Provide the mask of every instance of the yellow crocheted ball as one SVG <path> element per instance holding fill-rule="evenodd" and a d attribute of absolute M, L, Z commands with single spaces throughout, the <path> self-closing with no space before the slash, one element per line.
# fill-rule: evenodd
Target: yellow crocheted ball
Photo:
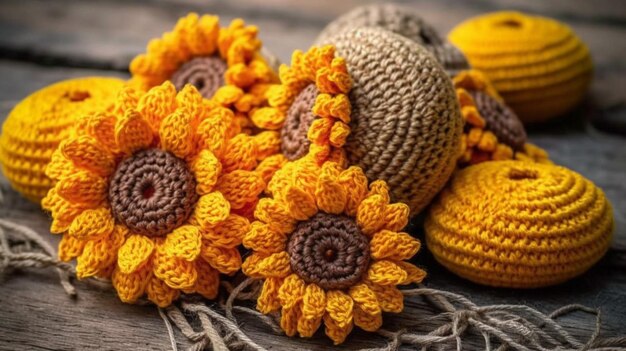
<path fill-rule="evenodd" d="M 39 202 L 53 185 L 52 181 L 44 174 L 44 170 L 59 142 L 68 136 L 75 119 L 86 113 L 102 109 L 113 102 L 117 92 L 124 85 L 124 81 L 116 78 L 94 77 L 66 80 L 44 88 L 34 93 L 23 100 L 12 110 L 4 123 L 0 140 L 0 160 L 4 174 L 11 184 L 13 188 L 32 201 Z"/>
<path fill-rule="evenodd" d="M 449 33 L 449 40 L 464 52 L 472 67 L 482 71 L 489 77 L 497 90 L 524 122 L 539 122 L 563 114 L 580 102 L 587 90 L 592 77 L 592 60 L 588 49 L 569 27 L 552 19 L 515 12 L 496 12 L 467 20 L 456 27 Z"/>
<path fill-rule="evenodd" d="M 589 180 L 568 169 L 553 165 L 514 161 L 492 161 L 469 167 L 457 173 L 432 207 L 425 223 L 427 245 L 437 260 L 443 265 L 460 276 L 475 282 L 491 286 L 525 288 L 548 286 L 566 281 L 585 272 L 602 257 L 609 247 L 614 227 L 612 209 L 603 192 Z"/>

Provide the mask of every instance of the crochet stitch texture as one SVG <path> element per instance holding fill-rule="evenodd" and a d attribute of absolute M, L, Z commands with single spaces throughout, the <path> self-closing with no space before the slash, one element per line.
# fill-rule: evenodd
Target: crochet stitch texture
<path fill-rule="evenodd" d="M 355 325 L 367 331 L 375 331 L 382 325 L 382 312 L 400 313 L 403 309 L 403 293 L 395 286 L 421 282 L 426 275 L 424 271 L 405 261 L 415 255 L 421 246 L 418 240 L 401 231 L 408 223 L 409 207 L 402 203 L 390 203 L 388 188 L 384 181 L 374 181 L 368 186 L 368 180 L 360 168 L 353 166 L 346 169 L 334 162 L 327 162 L 320 166 L 309 156 L 286 164 L 277 172 L 268 185 L 267 192 L 271 197 L 261 199 L 254 214 L 258 221 L 253 222 L 242 243 L 253 251 L 241 267 L 246 275 L 263 280 L 263 287 L 257 301 L 257 309 L 265 314 L 280 311 L 280 326 L 290 337 L 297 333 L 302 337 L 311 337 L 323 323 L 326 334 L 336 344 L 342 343 Z"/>
<path fill-rule="evenodd" d="M 340 16 L 327 25 L 318 36 L 315 42 L 316 44 L 325 43 L 332 37 L 346 31 L 359 27 L 378 27 L 392 32 L 407 38 L 424 47 L 436 58 L 450 76 L 454 76 L 459 70 L 469 69 L 469 65 L 463 54 L 455 47 L 443 39 L 435 29 L 416 12 L 410 8 L 393 4 L 374 4 L 358 7 Z"/>
<path fill-rule="evenodd" d="M 425 223 L 427 245 L 437 260 L 448 269 L 462 277 L 481 284 L 503 287 L 526 288 L 540 287 L 561 283 L 583 273 L 599 260 L 609 248 L 614 226 L 611 206 L 600 189 L 577 173 L 559 166 L 527 162 L 507 161 L 491 161 L 472 166 L 458 172 L 431 208 Z"/>
<path fill-rule="evenodd" d="M 194 86 L 186 85 L 178 94 L 173 84 L 168 81 L 140 96 L 130 86 L 121 91 L 112 110 L 88 114 L 76 124 L 73 136 L 61 142 L 46 170 L 47 175 L 58 182 L 42 201 L 42 206 L 52 213 L 51 232 L 63 234 L 59 247 L 59 257 L 65 261 L 77 258 L 76 272 L 79 279 L 94 276 L 110 278 L 121 300 L 132 303 L 144 294 L 158 306 L 167 306 L 183 292 L 200 294 L 209 299 L 214 298 L 219 290 L 219 273 L 230 274 L 240 270 L 241 258 L 238 247 L 249 228 L 249 213 L 256 205 L 259 195 L 265 187 L 266 170 L 257 168 L 258 151 L 253 137 L 239 132 L 233 111 L 203 98 Z"/>
<path fill-rule="evenodd" d="M 39 202 L 53 185 L 53 181 L 44 174 L 45 167 L 50 161 L 51 155 L 61 141 L 70 135 L 71 126 L 82 114 L 104 109 L 113 104 L 117 91 L 125 84 L 121 79 L 100 77 L 89 77 L 67 80 L 50 85 L 30 95 L 15 106 L 4 123 L 0 143 L 0 160 L 3 172 L 14 189 L 33 202 Z"/>
<path fill-rule="evenodd" d="M 563 114 L 580 102 L 587 90 L 592 77 L 592 62 L 588 48 L 573 32 L 569 27 L 552 19 L 515 12 L 497 12 L 470 19 L 458 25 L 449 33 L 449 40 L 462 50 L 470 62 L 471 66 L 485 73 L 510 107 L 514 110 L 524 122 L 538 122 Z"/>

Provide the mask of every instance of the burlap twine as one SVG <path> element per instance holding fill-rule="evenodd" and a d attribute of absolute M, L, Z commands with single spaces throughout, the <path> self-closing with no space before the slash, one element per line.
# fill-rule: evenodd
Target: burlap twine
<path fill-rule="evenodd" d="M 379 27 L 407 38 L 425 47 L 439 62 L 450 76 L 454 76 L 461 70 L 469 69 L 469 64 L 465 57 L 457 48 L 444 40 L 433 27 L 428 23 L 416 12 L 409 8 L 393 4 L 375 4 L 358 7 L 348 12 L 334 20 L 324 28 L 315 41 L 316 45 L 327 42 L 332 37 L 340 33 L 359 27 Z"/>
<path fill-rule="evenodd" d="M 428 333 L 422 333 L 405 329 L 394 331 L 380 329 L 376 333 L 387 341 L 385 347 L 359 350 L 378 351 L 392 351 L 407 346 L 423 350 L 462 349 L 466 338 L 483 338 L 485 350 L 599 350 L 618 350 L 626 347 L 626 336 L 611 338 L 600 338 L 601 319 L 599 310 L 575 304 L 562 307 L 548 315 L 524 305 L 503 305 L 479 306 L 459 294 L 421 287 L 402 291 L 407 299 L 422 297 L 433 306 L 434 314 L 426 316 L 418 316 L 437 322 L 440 326 Z M 283 335 L 276 316 L 262 314 L 252 308 L 250 300 L 255 300 L 259 292 L 260 282 L 248 278 L 236 286 L 226 281 L 221 283 L 226 293 L 220 300 L 211 303 L 196 296 L 183 296 L 179 302 L 159 312 L 164 321 L 171 343 L 172 350 L 179 350 L 174 335 L 173 325 L 193 344 L 189 349 L 194 351 L 208 349 L 219 351 L 238 349 L 261 351 L 266 350 L 245 333 L 238 322 L 236 316 L 247 315 L 267 327 L 268 333 Z M 56 267 L 62 285 L 68 294 L 75 295 L 76 291 L 68 278 L 75 275 L 74 267 L 56 259 L 56 254 L 50 244 L 32 229 L 0 218 L 0 279 L 19 269 L 45 268 Z M 595 316 L 595 328 L 587 340 L 582 341 L 575 338 L 554 320 L 558 317 L 576 311 L 584 312 Z M 87 281 L 100 287 L 110 285 L 92 278 Z"/>
<path fill-rule="evenodd" d="M 337 55 L 344 58 L 353 81 L 353 86 L 349 96 L 352 107 L 350 127 L 351 132 L 344 147 L 351 165 L 357 165 L 362 168 L 370 181 L 382 179 L 390 186 L 393 202 L 404 202 L 410 206 L 412 215 L 420 212 L 443 186 L 455 168 L 463 122 L 452 83 L 435 59 L 425 49 L 408 39 L 380 28 L 364 27 L 344 32 L 336 36 L 328 38 L 326 44 L 336 45 Z"/>

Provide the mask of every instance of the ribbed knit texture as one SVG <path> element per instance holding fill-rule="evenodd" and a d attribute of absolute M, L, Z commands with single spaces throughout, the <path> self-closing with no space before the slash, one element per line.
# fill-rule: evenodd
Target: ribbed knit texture
<path fill-rule="evenodd" d="M 329 38 L 343 32 L 359 27 L 379 27 L 407 38 L 423 46 L 438 59 L 449 75 L 453 76 L 461 70 L 468 69 L 469 65 L 463 54 L 455 47 L 443 39 L 434 28 L 412 9 L 394 4 L 375 4 L 358 7 L 346 13 L 334 20 L 324 28 L 315 41 L 318 44 L 327 42 Z"/>
<path fill-rule="evenodd" d="M 353 84 L 349 96 L 352 108 L 351 131 L 344 146 L 349 162 L 362 168 L 370 181 L 381 179 L 390 185 L 393 201 L 408 203 L 412 214 L 420 212 L 444 185 L 455 167 L 463 123 L 453 86 L 443 69 L 426 50 L 411 40 L 379 28 L 369 27 L 348 31 L 328 39 L 329 43 L 334 44 L 339 55 L 345 59 Z"/>
<path fill-rule="evenodd" d="M 45 175 L 44 171 L 60 141 L 67 137 L 75 120 L 85 114 L 104 109 L 113 103 L 117 92 L 125 83 L 118 78 L 90 77 L 63 81 L 44 88 L 32 94 L 23 100 L 11 111 L 3 125 L 2 134 L 0 138 L 0 160 L 3 172 L 13 188 L 33 202 L 39 202 L 53 185 L 53 181 Z"/>
<path fill-rule="evenodd" d="M 588 88 L 592 77 L 592 62 L 588 48 L 573 32 L 569 27 L 552 19 L 515 12 L 496 12 L 467 20 L 456 27 L 449 33 L 449 40 L 465 54 L 473 68 L 480 70 L 488 76 L 498 91 L 524 122 L 538 122 L 563 114 L 580 102 Z"/>
<path fill-rule="evenodd" d="M 614 227 L 614 222 L 611 207 L 603 192 L 590 181 L 575 172 L 559 166 L 517 161 L 492 161 L 469 167 L 457 173 L 431 208 L 425 224 L 427 244 L 431 252 L 440 263 L 460 276 L 478 283 L 494 286 L 522 288 L 542 287 L 566 281 L 586 271 L 602 257 L 609 247 Z"/>

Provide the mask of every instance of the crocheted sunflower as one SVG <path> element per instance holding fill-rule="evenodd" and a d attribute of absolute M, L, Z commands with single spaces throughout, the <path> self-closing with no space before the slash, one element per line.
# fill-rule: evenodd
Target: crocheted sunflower
<path fill-rule="evenodd" d="M 195 13 L 191 13 L 179 20 L 171 32 L 167 32 L 160 38 L 149 41 L 146 53 L 136 56 L 130 64 L 131 82 L 142 91 L 170 80 L 178 90 L 187 84 L 193 84 L 205 98 L 211 98 L 236 112 L 237 121 L 245 129 L 252 128 L 247 117 L 247 113 L 264 104 L 267 85 L 276 81 L 276 75 L 265 59 L 260 53 L 262 45 L 261 41 L 257 38 L 258 30 L 256 26 L 246 25 L 242 19 L 234 19 L 228 27 L 221 27 L 218 16 L 207 15 L 199 16 Z"/>
<path fill-rule="evenodd" d="M 345 157 L 341 148 L 350 132 L 348 124 L 350 120 L 351 106 L 347 95 L 351 88 L 352 83 L 344 59 L 335 55 L 335 48 L 330 45 L 320 47 L 314 47 L 303 53 L 297 50 L 293 53 L 291 66 L 282 65 L 279 70 L 281 84 L 273 86 L 267 91 L 269 106 L 257 109 L 251 116 L 253 122 L 262 128 L 273 130 L 280 130 L 281 152 L 288 160 L 296 160 L 310 153 L 320 163 L 329 158 L 342 163 Z"/>
<path fill-rule="evenodd" d="M 326 333 L 336 344 L 342 343 L 355 325 L 367 331 L 376 331 L 382 325 L 382 312 L 400 313 L 403 309 L 403 295 L 396 285 L 421 282 L 426 275 L 424 271 L 405 261 L 415 255 L 420 247 L 420 241 L 401 231 L 408 223 L 409 207 L 402 203 L 391 204 L 386 183 L 382 181 L 372 182 L 368 191 L 368 181 L 363 171 L 354 165 L 346 170 L 334 162 L 327 162 L 320 166 L 308 157 L 288 163 L 276 173 L 268 186 L 268 192 L 274 197 L 261 199 L 255 213 L 257 221 L 253 222 L 243 241 L 243 245 L 253 250 L 242 266 L 244 273 L 251 277 L 265 280 L 257 304 L 257 309 L 265 314 L 280 310 L 281 317 L 280 324 L 288 336 L 312 337 L 323 321 Z"/>
<path fill-rule="evenodd" d="M 507 160 L 511 159 L 532 161 L 543 163 L 550 163 L 547 152 L 536 146 L 526 142 L 527 138 L 526 132 L 522 123 L 517 116 L 504 102 L 487 77 L 478 70 L 468 70 L 457 73 L 453 80 L 461 110 L 465 123 L 464 131 L 461 137 L 459 164 L 463 165 L 474 164 L 491 160 Z"/>
<path fill-rule="evenodd" d="M 241 258 L 237 248 L 249 226 L 249 221 L 239 213 L 255 202 L 265 185 L 261 175 L 255 171 L 256 159 L 253 137 L 231 132 L 234 116 L 230 110 L 205 100 L 193 86 L 187 85 L 177 94 L 171 82 L 165 82 L 138 98 L 133 88 L 127 88 L 120 93 L 112 112 L 95 113 L 82 118 L 76 128 L 76 135 L 63 141 L 53 155 L 46 174 L 58 181 L 42 201 L 43 207 L 52 213 L 51 233 L 64 233 L 59 246 L 59 257 L 65 261 L 77 258 L 77 277 L 82 278 L 94 276 L 111 278 L 121 300 L 132 303 L 145 293 L 158 306 L 168 306 L 181 292 L 198 293 L 208 298 L 216 297 L 219 281 L 219 273 L 230 274 L 240 269 Z"/>

